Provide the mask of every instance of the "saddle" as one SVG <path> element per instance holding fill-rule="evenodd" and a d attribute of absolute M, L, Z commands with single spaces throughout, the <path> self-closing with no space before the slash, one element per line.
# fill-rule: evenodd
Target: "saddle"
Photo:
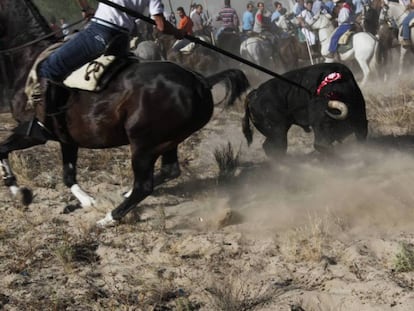
<path fill-rule="evenodd" d="M 139 59 L 133 56 L 129 52 L 130 43 L 128 37 L 124 35 L 121 35 L 114 37 L 108 45 L 103 55 L 88 63 L 71 73 L 63 82 L 66 87 L 94 92 L 98 92 L 104 89 L 112 78 L 116 74 L 128 65 L 134 62 L 139 62 Z"/>
<path fill-rule="evenodd" d="M 353 40 L 351 40 L 352 37 L 355 32 L 351 29 L 347 31 L 339 38 L 338 43 L 337 53 L 344 53 L 348 51 L 353 48 Z"/>
<path fill-rule="evenodd" d="M 105 88 L 114 75 L 133 62 L 139 62 L 139 59 L 133 56 L 129 52 L 129 39 L 125 36 L 121 35 L 115 37 L 108 45 L 103 55 L 79 68 L 70 74 L 62 83 L 65 87 L 82 90 L 98 92 Z M 30 100 L 33 96 L 33 93 L 36 89 L 36 84 L 38 83 L 37 70 L 38 65 L 65 42 L 58 42 L 48 47 L 38 56 L 30 72 L 26 81 L 25 92 L 29 100 L 29 104 L 33 106 Z"/>
<path fill-rule="evenodd" d="M 124 68 L 130 64 L 135 62 L 139 62 L 139 59 L 133 56 L 118 58 L 112 55 L 103 55 L 86 64 L 72 73 L 63 81 L 63 85 L 69 88 L 89 91 L 94 92 L 98 92 L 104 90 L 111 79 Z"/>
<path fill-rule="evenodd" d="M 354 31 L 350 30 L 347 31 L 339 38 L 338 43 L 340 45 L 347 45 L 350 40 L 350 39 L 354 33 Z"/>

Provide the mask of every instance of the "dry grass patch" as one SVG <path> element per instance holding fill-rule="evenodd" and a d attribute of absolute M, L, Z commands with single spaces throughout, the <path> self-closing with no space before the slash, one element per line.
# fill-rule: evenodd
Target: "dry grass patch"
<path fill-rule="evenodd" d="M 399 87 L 391 89 L 387 88 L 383 90 L 368 91 L 365 95 L 367 104 L 367 112 L 371 131 L 373 135 L 406 135 L 414 132 L 414 93 L 408 85 L 400 85 Z"/>
<path fill-rule="evenodd" d="M 209 296 L 211 303 L 215 310 L 238 311 L 245 311 L 254 310 L 267 304 L 277 299 L 285 291 L 270 284 L 262 283 L 259 285 L 253 285 L 250 279 L 243 279 L 240 273 L 235 273 L 225 276 L 224 280 L 212 280 L 207 288 L 205 289 Z"/>
<path fill-rule="evenodd" d="M 414 245 L 403 242 L 400 245 L 400 249 L 398 253 L 395 255 L 394 264 L 394 270 L 397 272 L 410 272 L 414 271 Z"/>
<path fill-rule="evenodd" d="M 333 224 L 331 217 L 327 216 L 324 218 L 309 215 L 307 225 L 301 226 L 287 232 L 282 238 L 281 250 L 288 260 L 291 260 L 295 262 L 306 261 L 314 261 L 319 262 L 323 257 L 327 256 L 326 252 L 327 252 L 330 239 L 330 231 Z"/>
<path fill-rule="evenodd" d="M 218 177 L 219 181 L 226 181 L 230 179 L 236 175 L 236 171 L 240 164 L 241 146 L 236 153 L 232 145 L 229 141 L 226 146 L 223 146 L 214 150 L 214 156 L 218 166 L 219 170 L 219 175 Z"/>

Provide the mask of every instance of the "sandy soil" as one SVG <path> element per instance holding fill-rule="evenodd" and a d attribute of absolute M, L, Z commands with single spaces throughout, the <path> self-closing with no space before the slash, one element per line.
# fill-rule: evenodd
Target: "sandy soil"
<path fill-rule="evenodd" d="M 80 150 L 78 181 L 100 202 L 96 208 L 70 210 L 77 203 L 61 181 L 60 153 L 56 142 L 13 153 L 11 161 L 20 184 L 31 187 L 35 194 L 34 203 L 25 208 L 12 199 L 6 187 L 0 187 L 0 309 L 9 310 L 299 310 L 387 310 L 410 311 L 414 309 L 414 232 L 413 151 L 414 99 L 413 84 L 400 81 L 380 87 L 376 84 L 363 89 L 367 101 L 370 124 L 370 138 L 365 146 L 358 145 L 352 137 L 336 147 L 336 156 L 328 161 L 321 161 L 312 151 L 312 136 L 295 127 L 290 131 L 288 159 L 274 163 L 267 160 L 261 148 L 263 138 L 256 130 L 253 145 L 248 149 L 240 128 L 242 104 L 231 109 L 216 108 L 214 117 L 206 127 L 180 145 L 182 176 L 161 186 L 118 226 L 104 230 L 97 229 L 94 223 L 122 201 L 122 194 L 130 189 L 131 177 L 128 147 L 108 150 Z M 219 172 L 213 151 L 223 149 L 229 142 L 239 154 L 239 165 L 233 178 L 224 182 L 217 178 Z M 0 114 L 0 136 L 5 137 L 14 124 L 8 114 Z"/>

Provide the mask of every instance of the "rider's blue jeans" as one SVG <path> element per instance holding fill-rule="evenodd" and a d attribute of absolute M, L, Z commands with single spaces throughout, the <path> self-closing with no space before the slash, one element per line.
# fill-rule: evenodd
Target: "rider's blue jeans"
<path fill-rule="evenodd" d="M 350 24 L 342 24 L 344 25 L 340 25 L 335 31 L 331 38 L 329 48 L 329 52 L 331 53 L 335 53 L 337 49 L 338 45 L 339 38 L 348 30 L 352 27 L 351 26 Z"/>
<path fill-rule="evenodd" d="M 410 21 L 414 18 L 414 11 L 411 11 L 404 19 L 402 22 L 402 38 L 405 40 L 410 40 L 410 30 L 409 25 Z"/>
<path fill-rule="evenodd" d="M 79 68 L 88 62 L 98 57 L 104 53 L 106 46 L 114 36 L 118 35 L 123 32 L 116 29 L 111 28 L 92 22 L 87 27 L 78 33 L 54 52 L 45 60 L 40 65 L 38 69 L 38 76 L 41 78 L 46 78 L 58 82 L 62 81 L 73 71 Z"/>

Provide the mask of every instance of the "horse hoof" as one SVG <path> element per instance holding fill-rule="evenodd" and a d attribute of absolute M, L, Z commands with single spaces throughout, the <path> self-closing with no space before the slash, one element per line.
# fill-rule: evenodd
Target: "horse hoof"
<path fill-rule="evenodd" d="M 25 187 L 20 189 L 19 194 L 21 203 L 26 206 L 31 204 L 33 200 L 33 194 L 31 190 Z"/>
<path fill-rule="evenodd" d="M 113 220 L 112 213 L 110 212 L 108 212 L 104 218 L 96 222 L 97 227 L 101 228 L 105 228 L 112 227 L 116 225 L 117 225 L 118 221 L 114 219 Z"/>

